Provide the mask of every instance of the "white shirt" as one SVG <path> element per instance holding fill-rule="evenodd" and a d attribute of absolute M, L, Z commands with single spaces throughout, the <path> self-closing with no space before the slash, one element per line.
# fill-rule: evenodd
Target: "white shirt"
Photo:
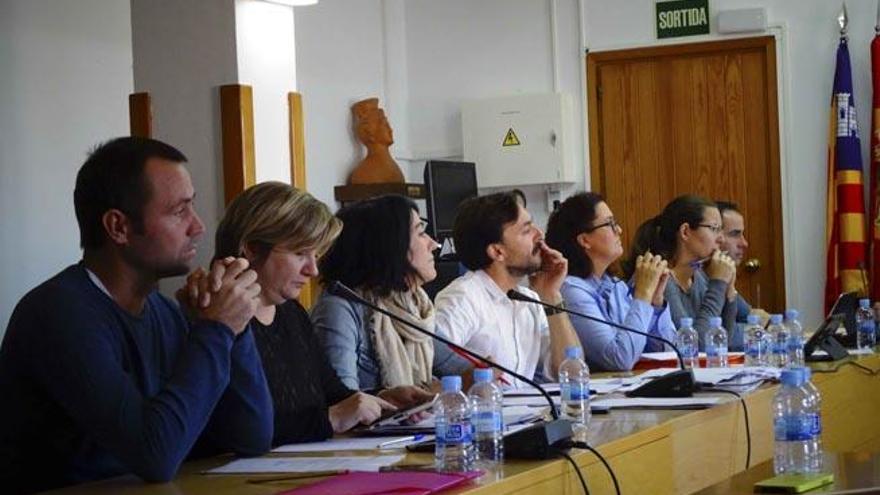
<path fill-rule="evenodd" d="M 549 353 L 549 325 L 542 307 L 536 304 L 510 300 L 497 284 L 482 270 L 469 272 L 453 281 L 436 296 L 435 303 L 437 333 L 464 347 L 485 357 L 491 357 L 494 361 L 527 377 L 532 378 L 541 362 L 544 375 L 548 377 Z M 517 291 L 537 299 L 538 295 L 530 289 L 518 286 Z M 508 375 L 507 379 L 515 387 L 530 387 Z"/>

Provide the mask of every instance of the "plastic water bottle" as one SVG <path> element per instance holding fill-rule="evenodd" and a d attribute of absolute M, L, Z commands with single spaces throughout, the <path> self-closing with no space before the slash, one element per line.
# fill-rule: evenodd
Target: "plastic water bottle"
<path fill-rule="evenodd" d="M 467 397 L 461 392 L 461 376 L 443 376 L 441 382 L 443 391 L 434 403 L 435 433 L 435 466 L 438 471 L 468 471 L 473 469 L 474 454 L 470 404 Z"/>
<path fill-rule="evenodd" d="M 822 431 L 821 420 L 821 395 L 819 391 L 811 381 L 811 369 L 807 367 L 798 367 L 804 378 L 803 388 L 807 396 L 811 408 L 810 413 L 812 429 L 812 437 L 808 445 L 808 453 L 810 472 L 815 473 L 823 472 L 824 462 L 824 453 L 822 448 L 821 435 Z"/>
<path fill-rule="evenodd" d="M 857 345 L 858 349 L 872 349 L 876 344 L 876 329 L 875 322 L 869 299 L 861 299 L 859 302 L 859 308 L 856 314 L 857 336 Z"/>
<path fill-rule="evenodd" d="M 785 322 L 788 332 L 788 361 L 790 366 L 795 367 L 801 367 L 805 365 L 804 356 L 804 348 L 805 342 L 803 328 L 798 319 L 799 313 L 796 309 L 789 309 L 785 311 Z"/>
<path fill-rule="evenodd" d="M 722 324 L 722 319 L 719 317 L 711 317 L 709 320 L 709 328 L 706 332 L 705 338 L 706 360 L 706 367 L 711 368 L 728 367 L 728 338 L 727 333 Z"/>
<path fill-rule="evenodd" d="M 782 324 L 783 315 L 779 314 L 774 314 L 770 316 L 770 323 L 767 329 L 768 333 L 771 337 L 772 344 L 770 365 L 781 368 L 788 366 L 788 332 L 787 327 Z"/>
<path fill-rule="evenodd" d="M 809 473 L 811 468 L 810 455 L 810 446 L 814 431 L 811 403 L 807 391 L 803 386 L 804 382 L 804 374 L 800 368 L 790 368 L 782 370 L 780 378 L 781 386 L 773 398 L 774 435 L 775 440 L 774 453 L 774 474 L 784 474 Z"/>
<path fill-rule="evenodd" d="M 677 333 L 676 340 L 676 344 L 686 367 L 692 369 L 699 368 L 699 336 L 697 332 L 693 327 L 693 319 L 689 317 L 684 317 L 680 319 L 680 327 Z"/>
<path fill-rule="evenodd" d="M 744 330 L 745 346 L 745 366 L 767 366 L 768 362 L 769 346 L 769 340 L 763 327 L 760 323 L 760 317 L 757 315 L 748 315 L 747 320 L 747 325 Z"/>
<path fill-rule="evenodd" d="M 468 395 L 473 416 L 475 456 L 476 461 L 481 467 L 488 468 L 494 467 L 503 460 L 503 391 L 493 383 L 494 376 L 492 370 L 487 368 L 476 368 L 474 372 L 474 384 L 470 389 Z"/>
<path fill-rule="evenodd" d="M 582 349 L 578 346 L 569 346 L 565 350 L 566 359 L 560 364 L 559 373 L 560 391 L 562 407 L 562 415 L 567 419 L 571 420 L 574 428 L 583 428 L 588 427 L 591 415 L 590 408 L 589 385 L 590 376 L 588 367 L 581 357 Z"/>

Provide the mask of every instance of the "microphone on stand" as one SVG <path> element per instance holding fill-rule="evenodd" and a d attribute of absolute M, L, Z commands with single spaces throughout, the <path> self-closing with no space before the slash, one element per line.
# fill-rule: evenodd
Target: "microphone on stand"
<path fill-rule="evenodd" d="M 600 318 L 589 315 L 560 306 L 553 305 L 531 297 L 511 289 L 506 294 L 512 300 L 533 303 L 614 327 L 629 332 L 637 334 L 660 341 L 670 346 L 675 352 L 681 369 L 650 381 L 639 387 L 626 393 L 629 397 L 691 397 L 697 388 L 692 370 L 687 368 L 679 350 L 675 344 L 668 339 Z"/>
<path fill-rule="evenodd" d="M 569 444 L 572 436 L 571 422 L 565 419 L 560 419 L 558 410 L 550 396 L 545 389 L 532 380 L 430 331 L 367 300 L 341 282 L 334 281 L 327 284 L 325 289 L 328 293 L 369 308 L 385 315 L 418 332 L 428 336 L 491 367 L 508 374 L 536 388 L 548 402 L 553 420 L 549 422 L 543 422 L 523 429 L 504 437 L 505 455 L 510 458 L 531 459 L 544 459 L 554 457 L 566 447 L 559 446 Z"/>

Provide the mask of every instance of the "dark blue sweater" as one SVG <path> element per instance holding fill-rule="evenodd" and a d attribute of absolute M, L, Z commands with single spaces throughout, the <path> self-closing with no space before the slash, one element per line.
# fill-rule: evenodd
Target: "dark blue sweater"
<path fill-rule="evenodd" d="M 223 324 L 205 321 L 189 326 L 175 304 L 155 291 L 148 296 L 142 315 L 132 317 L 93 283 L 82 265 L 73 265 L 31 291 L 16 305 L 0 350 L 0 485 L 4 493 L 42 490 L 131 472 L 148 481 L 170 480 L 199 439 L 199 452 L 231 451 L 244 455 L 258 455 L 268 450 L 272 437 L 273 405 L 250 329 L 237 337 Z"/>

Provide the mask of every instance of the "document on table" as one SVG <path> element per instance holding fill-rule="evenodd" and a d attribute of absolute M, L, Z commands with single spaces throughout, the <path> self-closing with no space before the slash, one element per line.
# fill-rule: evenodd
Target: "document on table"
<path fill-rule="evenodd" d="M 405 455 L 380 455 L 378 456 L 355 456 L 347 457 L 343 456 L 325 457 L 265 457 L 238 459 L 222 466 L 206 471 L 205 474 L 252 474 L 275 473 L 302 473 L 332 471 L 363 471 L 378 472 L 381 468 L 400 462 Z"/>
<path fill-rule="evenodd" d="M 590 383 L 591 392 L 597 394 L 604 394 L 613 392 L 625 385 L 639 381 L 639 377 L 625 377 L 621 378 L 591 378 Z M 504 390 L 505 399 L 512 397 L 543 397 L 540 391 L 533 388 L 523 389 Z M 560 392 L 560 387 L 559 383 L 546 383 L 540 385 L 552 396 L 558 396 Z"/>
<path fill-rule="evenodd" d="M 868 355 L 874 353 L 873 349 L 867 348 L 860 349 L 856 348 L 847 348 L 846 350 L 848 354 L 853 355 Z M 816 349 L 812 352 L 814 356 L 827 356 L 827 352 L 822 349 Z"/>
<path fill-rule="evenodd" d="M 718 397 L 695 397 L 673 398 L 635 398 L 624 397 L 620 398 L 606 398 L 593 401 L 592 405 L 608 407 L 614 409 L 628 408 L 649 409 L 699 409 L 708 408 L 725 401 L 725 399 Z"/>
<path fill-rule="evenodd" d="M 502 412 L 504 424 L 508 425 L 531 422 L 541 417 L 543 411 L 531 405 L 532 404 L 547 406 L 546 400 L 542 398 L 528 397 L 511 398 L 524 402 L 516 404 L 508 404 L 506 398 Z M 416 424 L 416 426 L 423 428 L 433 429 L 435 425 L 433 416 Z M 539 399 L 544 403 L 540 404 L 535 399 Z"/>
<path fill-rule="evenodd" d="M 520 396 L 542 396 L 540 391 L 532 387 L 523 387 L 514 389 L 512 388 L 504 390 L 504 395 L 513 397 Z M 560 388 L 559 383 L 543 383 L 539 385 L 550 395 L 558 395 L 560 392 Z"/>
<path fill-rule="evenodd" d="M 426 440 L 434 435 L 421 435 L 417 440 L 411 435 L 404 436 L 387 436 L 353 437 L 332 438 L 325 441 L 284 445 L 271 450 L 276 453 L 298 453 L 344 451 L 356 451 L 384 449 L 402 449 L 411 444 Z M 392 444 L 385 447 L 380 446 L 384 444 Z"/>
<path fill-rule="evenodd" d="M 678 355 L 673 351 L 664 351 L 662 352 L 647 352 L 641 354 L 641 359 L 652 361 L 678 361 Z M 742 356 L 744 352 L 729 352 L 728 355 L 730 358 Z M 699 358 L 703 359 L 707 358 L 705 352 L 699 352 Z"/>

